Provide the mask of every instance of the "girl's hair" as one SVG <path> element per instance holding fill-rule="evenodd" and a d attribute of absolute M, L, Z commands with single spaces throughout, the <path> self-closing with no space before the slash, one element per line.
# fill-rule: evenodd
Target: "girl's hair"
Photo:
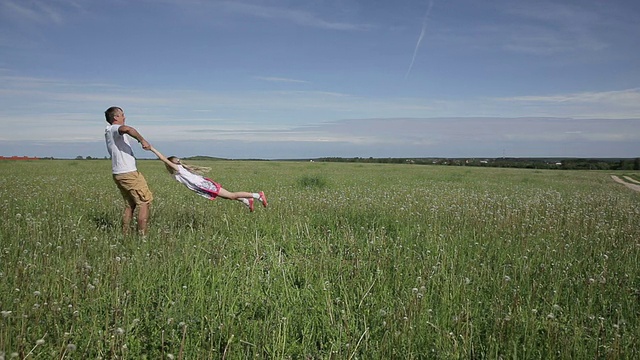
<path fill-rule="evenodd" d="M 170 162 L 176 163 L 177 162 L 173 160 L 178 160 L 178 162 L 177 163 L 181 165 L 186 169 L 194 174 L 203 175 L 211 170 L 211 168 L 209 167 L 205 167 L 187 164 L 181 161 L 175 156 L 171 156 L 167 158 Z M 173 169 L 168 166 L 167 165 L 167 169 L 172 173 L 173 173 Z"/>

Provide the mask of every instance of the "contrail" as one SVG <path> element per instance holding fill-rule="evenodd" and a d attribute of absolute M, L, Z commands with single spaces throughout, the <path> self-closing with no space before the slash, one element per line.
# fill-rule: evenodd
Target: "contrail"
<path fill-rule="evenodd" d="M 431 0 L 424 18 L 422 29 L 413 53 L 412 59 L 409 67 L 405 75 L 405 79 L 407 78 L 411 71 L 415 61 L 416 56 L 423 38 L 426 32 L 427 24 L 428 24 L 428 20 L 433 4 L 433 0 Z"/>

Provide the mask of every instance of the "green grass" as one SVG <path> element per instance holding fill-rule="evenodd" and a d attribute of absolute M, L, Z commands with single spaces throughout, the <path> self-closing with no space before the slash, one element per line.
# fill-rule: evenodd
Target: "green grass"
<path fill-rule="evenodd" d="M 138 162 L 155 196 L 148 237 L 122 236 L 119 223 L 123 203 L 111 179 L 109 161 L 0 161 L 0 353 L 6 358 L 200 359 L 289 358 L 343 359 L 502 358 L 593 358 L 630 359 L 639 357 L 640 311 L 640 194 L 610 180 L 611 172 L 538 170 L 334 163 L 201 161 L 196 164 L 214 168 L 209 175 L 231 191 L 266 191 L 271 207 L 250 213 L 241 204 L 226 200 L 206 201 L 170 179 L 159 160 Z"/>

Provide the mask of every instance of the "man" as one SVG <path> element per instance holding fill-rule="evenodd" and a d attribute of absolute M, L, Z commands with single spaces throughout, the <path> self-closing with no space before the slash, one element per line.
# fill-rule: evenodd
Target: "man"
<path fill-rule="evenodd" d="M 132 218 L 137 207 L 138 210 L 137 229 L 140 235 L 146 235 L 150 204 L 154 198 L 143 175 L 137 170 L 135 158 L 130 144 L 129 137 L 136 139 L 141 145 L 143 149 L 148 150 L 151 146 L 135 128 L 125 125 L 126 118 L 123 110 L 118 107 L 111 107 L 105 111 L 105 118 L 109 124 L 105 130 L 105 137 L 106 145 L 112 161 L 112 172 L 114 181 L 118 187 L 125 201 L 125 209 L 123 215 L 123 234 L 128 234 Z"/>

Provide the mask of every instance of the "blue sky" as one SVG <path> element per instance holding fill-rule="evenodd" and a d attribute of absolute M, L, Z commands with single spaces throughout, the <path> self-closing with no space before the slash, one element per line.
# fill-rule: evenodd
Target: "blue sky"
<path fill-rule="evenodd" d="M 128 124 L 135 127 L 162 152 L 181 156 L 204 155 L 232 158 L 377 157 L 636 157 L 640 154 L 640 2 L 634 0 L 575 0 L 553 1 L 492 0 L 426 1 L 402 0 L 248 0 L 226 1 L 204 0 L 0 0 L 0 155 L 20 155 L 66 157 L 107 155 L 104 143 L 104 110 L 113 105 L 124 107 Z M 153 158 L 153 154 L 137 149 L 138 157 Z"/>

